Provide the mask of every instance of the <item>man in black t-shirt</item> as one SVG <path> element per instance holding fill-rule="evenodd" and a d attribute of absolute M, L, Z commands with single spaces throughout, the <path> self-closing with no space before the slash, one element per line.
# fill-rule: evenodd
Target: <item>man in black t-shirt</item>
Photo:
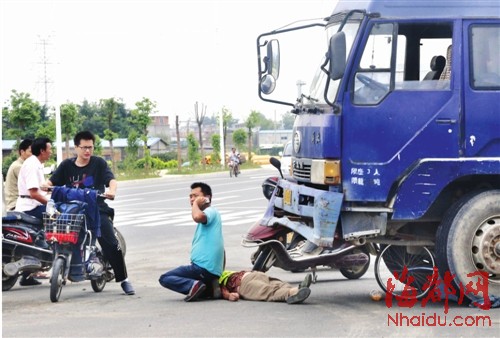
<path fill-rule="evenodd" d="M 114 199 L 117 187 L 117 182 L 106 161 L 100 157 L 93 156 L 95 137 L 90 131 L 83 131 L 76 134 L 74 138 L 74 145 L 77 153 L 77 157 L 64 160 L 59 166 L 47 182 L 49 186 L 63 186 L 75 188 L 87 188 L 97 190 L 108 198 Z M 114 232 L 112 221 L 114 210 L 107 205 L 103 200 L 99 199 L 99 207 L 101 226 L 101 235 L 98 239 L 105 256 L 109 261 L 114 271 L 116 282 L 121 282 L 121 286 L 124 292 L 128 295 L 133 295 L 135 292 L 127 277 L 127 272 L 124 257 Z"/>

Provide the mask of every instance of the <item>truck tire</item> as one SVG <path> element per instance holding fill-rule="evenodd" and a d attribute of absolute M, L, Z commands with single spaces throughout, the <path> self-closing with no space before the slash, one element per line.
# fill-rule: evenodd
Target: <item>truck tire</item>
<path fill-rule="evenodd" d="M 451 284 L 457 291 L 456 297 L 460 296 L 460 285 L 464 290 L 471 281 L 474 289 L 478 290 L 476 282 L 482 282 L 477 274 L 479 271 L 488 273 L 487 288 L 489 296 L 500 297 L 500 190 L 489 190 L 465 195 L 448 210 L 438 229 L 436 237 L 436 258 L 441 277 L 448 273 L 455 276 Z M 483 294 L 481 289 L 477 295 L 465 292 L 465 296 L 470 300 L 484 300 Z"/>

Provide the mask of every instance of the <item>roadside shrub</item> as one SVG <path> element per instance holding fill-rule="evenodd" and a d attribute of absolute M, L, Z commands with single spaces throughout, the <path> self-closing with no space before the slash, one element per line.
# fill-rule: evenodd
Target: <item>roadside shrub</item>
<path fill-rule="evenodd" d="M 161 160 L 158 158 L 151 158 L 151 169 L 162 170 L 160 169 L 165 169 L 167 168 L 166 163 Z M 135 164 L 135 168 L 138 168 L 143 169 L 145 166 L 145 159 L 143 158 L 138 160 L 137 160 Z"/>
<path fill-rule="evenodd" d="M 165 168 L 169 169 L 173 169 L 178 167 L 178 161 L 173 159 L 171 160 L 170 160 L 166 162 L 164 162 Z"/>
<path fill-rule="evenodd" d="M 158 154 L 156 154 L 152 157 L 162 160 L 163 162 L 167 162 L 171 160 L 176 160 L 177 158 L 177 152 L 173 151 L 169 152 Z"/>

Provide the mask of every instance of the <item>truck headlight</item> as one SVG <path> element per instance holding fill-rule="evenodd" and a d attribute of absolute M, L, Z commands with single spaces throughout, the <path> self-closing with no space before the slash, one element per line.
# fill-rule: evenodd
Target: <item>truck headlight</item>
<path fill-rule="evenodd" d="M 340 184 L 341 180 L 340 161 L 324 160 L 312 160 L 311 167 L 311 182 L 314 183 L 319 184 L 336 185 Z"/>

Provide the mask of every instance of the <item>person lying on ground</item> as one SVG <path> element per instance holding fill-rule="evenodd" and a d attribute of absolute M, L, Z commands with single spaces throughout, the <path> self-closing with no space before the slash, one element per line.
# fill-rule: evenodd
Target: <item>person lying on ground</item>
<path fill-rule="evenodd" d="M 309 287 L 312 281 L 312 275 L 308 273 L 299 286 L 295 287 L 277 278 L 272 277 L 260 271 L 240 271 L 238 272 L 225 270 L 219 279 L 219 283 L 221 288 L 221 293 L 223 298 L 230 301 L 237 301 L 241 299 L 257 301 L 285 302 L 289 304 L 296 304 L 301 303 L 309 297 L 311 291 Z"/>

